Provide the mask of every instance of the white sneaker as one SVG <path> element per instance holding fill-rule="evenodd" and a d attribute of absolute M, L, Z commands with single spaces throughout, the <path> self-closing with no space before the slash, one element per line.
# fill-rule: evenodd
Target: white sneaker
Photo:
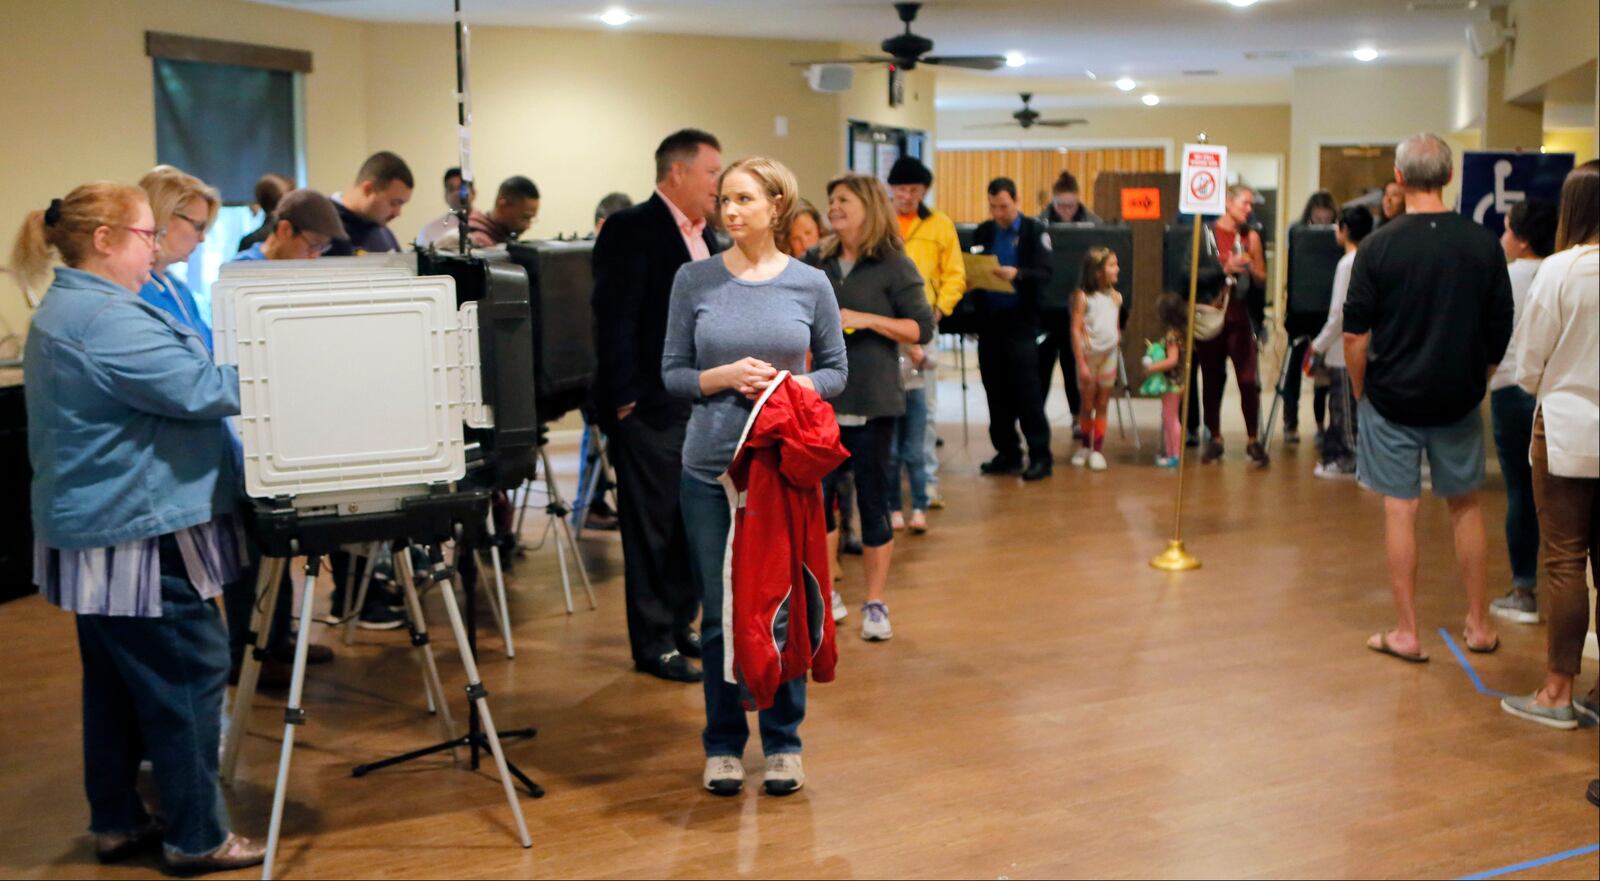
<path fill-rule="evenodd" d="M 831 599 L 833 620 L 837 623 L 845 619 L 848 615 L 848 608 L 838 591 L 833 590 Z"/>
<path fill-rule="evenodd" d="M 736 795 L 743 789 L 744 769 L 740 760 L 731 756 L 717 756 L 707 758 L 703 779 L 704 789 L 716 795 L 726 797 Z"/>
<path fill-rule="evenodd" d="M 864 619 L 862 623 L 861 636 L 865 641 L 886 641 L 892 638 L 892 633 L 887 606 L 881 602 L 874 601 L 866 603 L 863 607 Z"/>
<path fill-rule="evenodd" d="M 1319 463 L 1314 470 L 1314 477 L 1332 480 L 1355 480 L 1357 476 L 1355 471 L 1348 471 L 1335 463 Z"/>
<path fill-rule="evenodd" d="M 1086 447 L 1080 446 L 1073 455 L 1070 461 L 1071 465 L 1077 467 L 1083 467 L 1089 463 L 1091 451 Z"/>
<path fill-rule="evenodd" d="M 774 796 L 786 796 L 795 793 L 804 786 L 805 780 L 801 756 L 797 753 L 781 753 L 767 757 L 764 784 L 767 794 Z"/>
<path fill-rule="evenodd" d="M 1108 463 L 1101 451 L 1093 451 L 1088 458 L 1088 466 L 1091 471 L 1104 471 L 1108 469 Z"/>
<path fill-rule="evenodd" d="M 914 509 L 908 521 L 908 526 L 911 533 L 919 535 L 924 534 L 928 531 L 927 515 L 924 511 Z"/>
<path fill-rule="evenodd" d="M 906 522 L 903 513 L 899 510 L 891 512 L 891 526 L 894 531 L 903 531 L 906 527 Z"/>

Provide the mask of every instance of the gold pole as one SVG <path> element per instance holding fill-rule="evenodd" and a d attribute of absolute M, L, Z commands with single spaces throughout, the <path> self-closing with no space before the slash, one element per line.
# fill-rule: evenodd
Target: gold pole
<path fill-rule="evenodd" d="M 1184 353 L 1183 390 L 1180 408 L 1180 437 L 1186 437 L 1190 417 L 1189 406 L 1191 395 L 1197 285 L 1203 218 L 1197 213 L 1194 217 L 1189 289 L 1188 323 Z M 1172 537 L 1165 551 L 1149 561 L 1152 567 L 1167 572 L 1189 571 L 1200 568 L 1201 562 L 1186 550 L 1182 538 L 1183 491 L 1186 459 L 1186 444 L 1180 444 L 1177 480 L 1178 484 Z M 1199 142 L 1206 143 L 1206 136 L 1202 134 Z"/>

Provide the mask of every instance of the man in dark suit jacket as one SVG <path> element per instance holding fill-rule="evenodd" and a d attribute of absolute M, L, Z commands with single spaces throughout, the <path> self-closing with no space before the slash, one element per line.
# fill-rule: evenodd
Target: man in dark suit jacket
<path fill-rule="evenodd" d="M 662 355 L 672 283 L 679 268 L 690 260 L 707 258 L 719 248 L 705 219 L 714 216 L 721 165 L 719 141 L 706 132 L 687 128 L 666 138 L 656 150 L 657 186 L 650 200 L 608 216 L 593 250 L 594 284 L 593 298 L 598 360 L 596 403 L 600 425 L 610 438 L 611 460 L 617 472 L 628 626 L 633 659 L 638 669 L 671 681 L 700 682 L 702 672 L 685 657 L 700 658 L 699 636 L 692 627 L 699 605 L 689 568 L 687 542 L 678 504 L 684 442 L 691 404 L 668 395 L 662 380 Z"/>
<path fill-rule="evenodd" d="M 991 217 L 974 231 L 973 251 L 996 256 L 1000 262 L 999 277 L 1012 283 L 1016 292 L 977 291 L 980 306 L 979 365 L 990 413 L 990 437 L 997 455 L 980 467 L 988 475 L 1021 474 L 1026 482 L 1048 477 L 1052 471 L 1051 439 L 1039 373 L 1038 331 L 1039 297 L 1049 280 L 1051 269 L 1048 237 L 1044 226 L 1020 212 L 1015 182 L 1004 177 L 993 180 L 987 188 Z M 1025 470 L 1017 430 L 1019 422 L 1028 449 L 1028 464 Z"/>

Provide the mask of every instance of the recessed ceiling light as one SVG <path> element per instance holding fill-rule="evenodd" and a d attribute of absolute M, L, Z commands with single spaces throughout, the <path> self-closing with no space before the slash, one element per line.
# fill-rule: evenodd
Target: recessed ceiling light
<path fill-rule="evenodd" d="M 1370 62 L 1376 59 L 1379 54 L 1376 50 L 1370 47 L 1363 47 L 1356 50 L 1352 53 L 1357 60 L 1363 62 Z"/>
<path fill-rule="evenodd" d="M 1093 80 L 1098 80 L 1098 77 L 1093 70 L 1085 69 L 1084 73 L 1088 79 Z"/>
<path fill-rule="evenodd" d="M 1155 107 L 1160 103 L 1160 98 L 1154 93 L 1144 94 L 1141 100 L 1147 106 Z"/>
<path fill-rule="evenodd" d="M 1018 51 L 1011 51 L 1006 53 L 1005 58 L 1006 67 L 1014 68 L 1021 67 L 1026 63 L 1026 59 L 1022 52 Z"/>
<path fill-rule="evenodd" d="M 1117 80 L 1115 84 L 1117 88 L 1125 92 L 1132 91 L 1137 85 L 1135 81 L 1128 77 L 1124 77 Z"/>
<path fill-rule="evenodd" d="M 600 16 L 600 20 L 606 24 L 615 27 L 619 27 L 633 20 L 634 16 L 627 12 L 626 10 L 619 7 L 613 7 L 608 9 Z"/>
<path fill-rule="evenodd" d="M 1246 8 L 1255 4 L 1258 0 L 1228 0 L 1229 3 L 1234 6 L 1240 8 Z"/>

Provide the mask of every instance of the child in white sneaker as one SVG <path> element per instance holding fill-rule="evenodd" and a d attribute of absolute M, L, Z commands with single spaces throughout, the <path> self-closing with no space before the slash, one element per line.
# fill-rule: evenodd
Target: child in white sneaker
<path fill-rule="evenodd" d="M 1108 422 L 1107 410 L 1118 375 L 1117 351 L 1120 345 L 1120 316 L 1123 296 L 1115 289 L 1120 271 L 1116 254 L 1107 247 L 1095 246 L 1088 249 L 1081 267 L 1078 289 L 1073 296 L 1072 328 L 1083 411 L 1082 423 L 1085 440 L 1071 460 L 1072 464 L 1098 471 L 1106 470 L 1107 463 L 1102 451 Z"/>
<path fill-rule="evenodd" d="M 1143 362 L 1147 377 L 1141 388 L 1141 394 L 1160 397 L 1162 402 L 1163 451 L 1156 459 L 1157 466 L 1165 468 L 1177 468 L 1183 441 L 1180 413 L 1184 389 L 1182 380 L 1183 352 L 1187 322 L 1187 308 L 1183 298 L 1168 292 L 1158 301 L 1158 314 L 1165 328 L 1163 340 L 1158 344 L 1161 350 L 1159 358 L 1147 355 Z M 1156 348 L 1152 344 L 1152 356 Z"/>

